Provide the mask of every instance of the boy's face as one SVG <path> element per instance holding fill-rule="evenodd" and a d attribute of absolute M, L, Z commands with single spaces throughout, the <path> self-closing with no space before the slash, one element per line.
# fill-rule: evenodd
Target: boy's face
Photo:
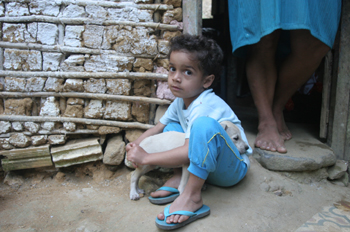
<path fill-rule="evenodd" d="M 199 67 L 199 62 L 193 53 L 188 53 L 181 51 L 173 51 L 170 55 L 169 67 L 168 82 L 169 87 L 171 91 L 176 97 L 183 98 L 186 108 L 207 88 L 210 86 L 214 79 L 214 76 L 212 75 L 204 77 L 203 73 Z"/>

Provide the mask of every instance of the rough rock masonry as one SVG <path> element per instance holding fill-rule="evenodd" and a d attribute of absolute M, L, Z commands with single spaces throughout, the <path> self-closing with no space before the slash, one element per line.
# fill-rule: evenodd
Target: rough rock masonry
<path fill-rule="evenodd" d="M 125 156 L 125 141 L 132 141 L 130 134 L 138 134 L 153 125 L 157 106 L 167 106 L 174 98 L 166 84 L 168 64 L 167 54 L 170 39 L 182 33 L 182 15 L 181 0 L 165 0 L 161 5 L 148 0 L 122 1 L 118 2 L 106 1 L 55 1 L 34 0 L 30 1 L 6 1 L 0 3 L 1 38 L 0 45 L 0 94 L 3 100 L 0 104 L 0 157 L 3 170 L 12 170 L 48 166 L 70 165 L 97 160 L 101 160 L 110 165 L 120 165 Z M 93 154 L 89 155 L 86 151 L 93 143 Z M 78 143 L 77 148 L 72 149 L 72 143 Z"/>

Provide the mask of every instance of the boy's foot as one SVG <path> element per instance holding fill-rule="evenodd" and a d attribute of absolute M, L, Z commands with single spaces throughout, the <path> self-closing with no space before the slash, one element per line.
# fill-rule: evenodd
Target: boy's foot
<path fill-rule="evenodd" d="M 180 183 L 181 179 L 182 170 L 181 168 L 179 169 L 174 169 L 174 174 L 170 179 L 165 182 L 163 186 L 166 187 L 170 187 L 176 189 L 177 189 Z M 150 193 L 151 197 L 155 198 L 166 197 L 174 193 L 169 191 L 164 190 L 160 190 L 158 191 L 152 192 Z"/>
<path fill-rule="evenodd" d="M 173 202 L 180 194 L 178 190 L 175 188 L 164 186 L 156 190 L 157 191 L 155 192 L 160 191 L 170 192 L 172 194 L 162 197 L 155 197 L 149 196 L 148 198 L 150 202 L 157 205 L 166 204 Z"/>
<path fill-rule="evenodd" d="M 184 193 L 179 196 L 170 206 L 169 211 L 170 214 L 177 211 L 184 211 L 195 212 L 201 208 L 202 208 L 203 204 L 201 197 L 197 195 L 193 196 L 189 195 L 184 192 Z M 182 223 L 189 219 L 190 216 L 185 215 L 181 214 L 174 214 L 176 215 L 171 215 L 167 217 L 165 221 L 168 224 Z M 165 219 L 165 215 L 164 212 L 160 212 L 162 213 L 158 214 L 157 218 L 162 221 Z"/>
<path fill-rule="evenodd" d="M 203 202 L 201 196 L 201 189 L 206 179 L 202 179 L 190 173 L 189 178 L 184 190 L 178 198 L 167 208 L 165 212 L 161 212 L 157 217 L 156 222 L 157 226 L 163 229 L 175 229 L 179 227 L 183 226 L 199 218 L 209 215 L 210 211 L 209 207 L 203 205 Z"/>
<path fill-rule="evenodd" d="M 198 219 L 206 216 L 210 214 L 210 208 L 204 204 L 201 208 L 194 212 L 186 211 L 176 211 L 172 213 L 169 212 L 171 205 L 169 205 L 165 208 L 164 213 L 165 217 L 168 217 L 172 215 L 172 214 L 185 215 L 189 217 L 188 219 L 181 223 L 172 223 L 168 224 L 165 219 L 161 220 L 157 218 L 156 219 L 156 224 L 158 228 L 165 230 L 170 230 L 177 229 L 186 225 Z"/>

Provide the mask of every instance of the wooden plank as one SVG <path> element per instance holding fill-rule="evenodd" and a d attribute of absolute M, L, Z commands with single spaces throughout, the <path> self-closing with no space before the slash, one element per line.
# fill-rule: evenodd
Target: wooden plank
<path fill-rule="evenodd" d="M 0 154 L 6 157 L 7 157 L 8 160 L 12 160 L 25 159 L 39 157 L 51 157 L 50 154 L 50 144 L 38 147 L 31 147 L 20 149 L 15 149 L 9 150 L 3 151 L 5 150 L 0 151 Z"/>
<path fill-rule="evenodd" d="M 51 160 L 51 156 L 47 157 L 43 157 L 24 159 L 13 160 L 3 159 L 1 161 L 3 170 L 6 171 L 18 170 L 25 169 L 35 168 L 52 166 L 53 164 Z"/>
<path fill-rule="evenodd" d="M 0 70 L 0 77 L 5 77 L 9 76 L 14 77 L 30 78 L 34 76 L 39 77 L 50 77 L 66 79 L 71 78 L 75 79 L 77 78 L 82 79 L 95 78 L 100 79 L 98 78 L 107 79 L 122 79 L 141 80 L 146 79 L 167 81 L 167 74 L 153 73 L 128 72 L 98 72 L 94 73 L 90 72 L 64 72 L 58 71 L 60 72 L 48 71 L 18 71 Z"/>
<path fill-rule="evenodd" d="M 161 16 L 159 11 L 157 11 L 155 12 L 153 18 L 154 16 L 153 21 L 157 23 L 160 22 L 161 22 Z M 161 3 L 161 0 L 154 0 L 154 3 L 157 4 Z"/>
<path fill-rule="evenodd" d="M 183 32 L 186 33 L 194 35 L 201 35 L 202 33 L 202 0 L 183 0 L 182 7 L 183 5 L 183 21 L 184 27 Z"/>
<path fill-rule="evenodd" d="M 332 74 L 333 56 L 331 49 L 327 54 L 324 61 L 324 74 L 323 79 L 322 100 L 321 109 L 320 126 L 320 130 L 319 134 L 320 138 L 327 138 L 329 115 L 330 106 L 331 88 L 332 79 L 331 78 Z"/>
<path fill-rule="evenodd" d="M 0 121 L 7 121 L 14 122 L 18 121 L 23 122 L 69 122 L 85 124 L 89 125 L 93 125 L 110 126 L 119 127 L 127 129 L 148 129 L 154 127 L 154 125 L 140 123 L 138 122 L 127 122 L 111 120 L 90 119 L 84 118 L 62 117 L 37 116 L 31 116 L 9 115 L 0 115 Z"/>
<path fill-rule="evenodd" d="M 339 61 L 337 81 L 335 101 L 334 117 L 333 124 L 332 133 L 331 146 L 338 159 L 345 159 L 347 156 L 349 159 L 349 154 L 345 154 L 345 149 L 347 142 L 346 143 L 347 136 L 346 136 L 348 125 L 349 112 L 350 88 L 350 65 L 349 67 L 350 59 L 350 0 L 344 0 L 343 2 L 341 23 L 340 40 Z"/>
<path fill-rule="evenodd" d="M 346 135 L 345 147 L 344 158 L 342 159 L 349 161 L 350 161 L 350 113 L 348 115 L 348 122 L 347 126 Z M 350 105 L 349 103 L 349 107 L 348 112 L 350 112 Z"/>
<path fill-rule="evenodd" d="M 164 104 L 169 104 L 172 102 L 168 100 L 164 100 L 153 97 L 153 98 L 146 97 L 132 96 L 112 95 L 108 94 L 86 93 L 80 93 L 68 92 L 64 93 L 48 92 L 0 92 L 0 97 L 5 98 L 15 98 L 38 97 L 47 97 L 51 96 L 58 97 L 66 97 L 71 98 L 69 97 L 84 98 L 89 98 L 103 100 L 119 101 L 132 102 L 148 103 L 159 104 L 159 105 Z"/>
<path fill-rule="evenodd" d="M 337 33 L 335 41 L 333 47 L 333 64 L 332 71 L 331 90 L 330 107 L 328 125 L 327 132 L 328 130 L 327 137 L 327 143 L 330 147 L 331 146 L 333 135 L 333 128 L 335 103 L 336 89 L 338 72 L 339 58 L 339 54 L 340 34 L 340 28 Z"/>

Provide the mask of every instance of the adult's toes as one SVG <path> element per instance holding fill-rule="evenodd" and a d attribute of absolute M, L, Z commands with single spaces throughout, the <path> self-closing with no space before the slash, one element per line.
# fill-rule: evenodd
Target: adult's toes
<path fill-rule="evenodd" d="M 285 147 L 283 146 L 279 146 L 277 149 L 278 152 L 281 153 L 286 153 L 287 151 Z"/>
<path fill-rule="evenodd" d="M 291 133 L 287 133 L 286 136 L 286 140 L 290 140 L 292 138 L 292 134 Z"/>
<path fill-rule="evenodd" d="M 260 147 L 261 146 L 261 142 L 260 141 L 256 141 L 255 143 L 255 147 Z"/>
<path fill-rule="evenodd" d="M 267 150 L 274 152 L 276 151 L 276 150 L 275 146 L 272 145 L 268 147 Z"/>
<path fill-rule="evenodd" d="M 281 135 L 282 139 L 286 141 L 291 139 L 292 138 L 291 134 L 285 133 L 281 133 Z"/>
<path fill-rule="evenodd" d="M 268 146 L 267 142 L 261 142 L 260 144 L 260 148 L 266 150 L 268 149 L 269 145 Z"/>

